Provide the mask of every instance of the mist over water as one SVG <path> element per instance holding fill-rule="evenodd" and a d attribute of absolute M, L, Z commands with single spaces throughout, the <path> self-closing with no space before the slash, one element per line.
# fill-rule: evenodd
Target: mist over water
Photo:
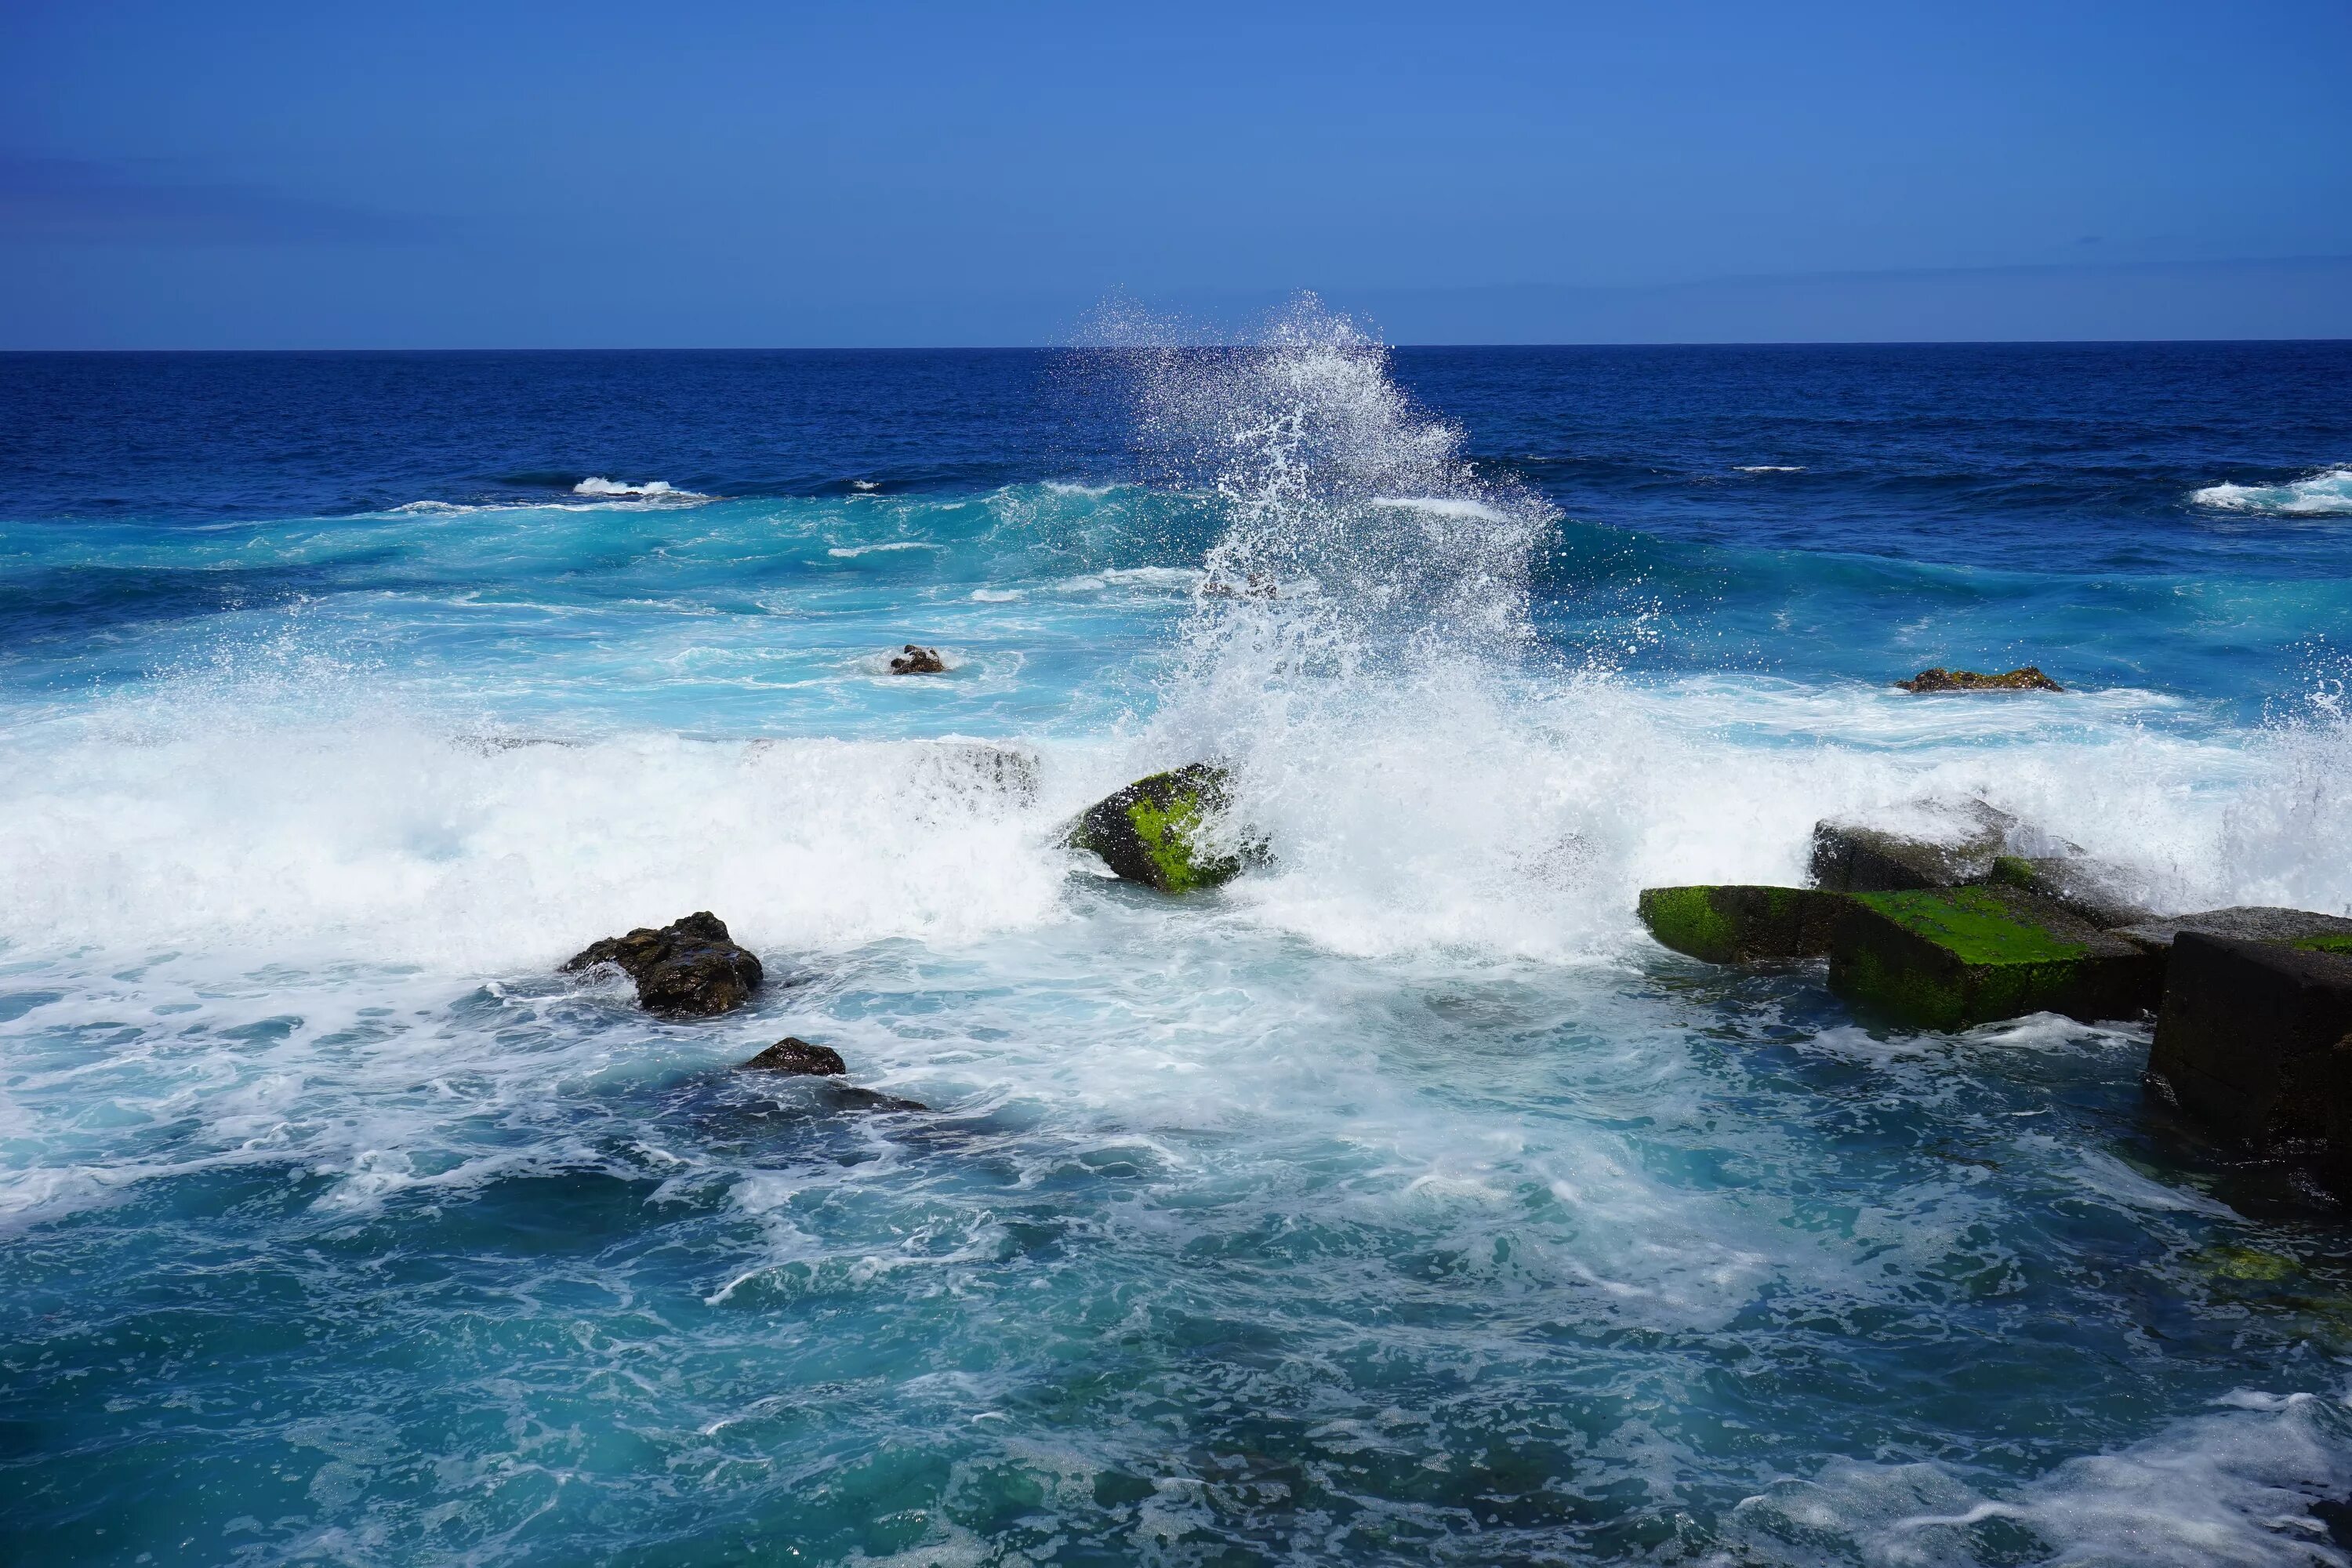
<path fill-rule="evenodd" d="M 2046 423 L 2159 458 L 2036 502 L 2002 361 L 1803 358 L 1413 358 L 1304 304 L 1237 349 L 1132 342 L 1087 363 L 992 361 L 407 366 L 371 375 L 550 377 L 601 447 L 484 419 L 475 450 L 426 426 L 306 511 L 211 500 L 298 482 L 224 435 L 168 504 L 45 500 L 0 522 L 0 1510 L 40 1562 L 1034 1562 L 2343 1563 L 2352 1267 L 2331 1205 L 2228 1161 L 2142 1104 L 2143 1031 L 2038 1017 L 1946 1037 L 1855 1019 L 1811 971 L 1732 974 L 1660 952 L 1631 916 L 1644 884 L 1795 879 L 1816 817 L 1973 793 L 2126 867 L 2153 903 L 2352 909 L 2352 738 L 2341 703 L 2342 540 L 2307 517 L 2213 501 L 2254 459 L 2196 447 L 2227 421 L 2179 405 L 2192 381 L 2259 414 L 2302 394 L 2303 361 L 2037 361 Z M 1218 894 L 1171 901 L 1110 881 L 1056 841 L 1071 814 L 1143 771 L 1220 758 L 1274 862 Z M 764 959 L 772 982 L 747 1011 L 694 1026 L 649 1019 L 616 984 L 552 973 L 590 939 L 709 907 Z M 260 430 L 272 398 L 372 417 L 346 366 L 223 368 L 218 428 Z M 1912 700 L 1885 683 L 1927 663 L 2032 659 L 2079 689 L 1980 701 Z M 875 1114 L 821 1084 L 728 1070 L 787 1032 L 838 1048 L 854 1082 L 932 1109 Z M 669 449 L 590 395 L 636 376 L 698 413 Z M 1910 500 L 1926 383 L 1937 384 L 1948 495 Z M 908 639 L 941 647 L 948 675 L 892 678 L 886 657 Z M 15 495 L 61 494 L 70 465 L 35 454 Z M 174 488 L 123 454 L 119 495 Z M 2273 463 L 2275 489 L 2325 469 L 2326 453 Z"/>

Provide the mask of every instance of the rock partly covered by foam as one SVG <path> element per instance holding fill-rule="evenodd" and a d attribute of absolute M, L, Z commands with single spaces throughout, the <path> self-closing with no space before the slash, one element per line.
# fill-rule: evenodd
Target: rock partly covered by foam
<path fill-rule="evenodd" d="M 1830 952 L 1835 927 L 1847 904 L 1846 894 L 1819 889 L 1744 885 L 1718 885 L 1646 889 L 1639 895 L 1638 912 L 1645 926 L 1661 944 L 1706 962 L 1719 963 L 1799 960 L 1822 957 Z"/>
<path fill-rule="evenodd" d="M 2334 1146 L 2334 1165 L 2352 1164 L 2352 1085 L 2346 1070 L 2352 1049 L 2352 938 L 2325 935 L 2286 942 L 2251 941 L 2183 929 L 2171 943 L 2166 991 L 2147 1067 L 2149 1086 L 2219 1132 L 2263 1152 L 2281 1152 L 2324 1139 Z"/>
<path fill-rule="evenodd" d="M 744 1070 L 758 1070 L 788 1075 L 838 1076 L 846 1073 L 846 1067 L 839 1054 L 831 1048 L 788 1036 L 740 1065 Z"/>
<path fill-rule="evenodd" d="M 1227 771 L 1213 763 L 1195 763 L 1139 780 L 1089 807 L 1065 836 L 1069 847 L 1096 853 L 1117 876 L 1172 893 L 1218 886 L 1231 879 L 1264 853 L 1262 846 L 1231 835 L 1223 823 L 1233 805 Z"/>
<path fill-rule="evenodd" d="M 593 943 L 561 966 L 563 973 L 578 973 L 606 963 L 617 966 L 635 983 L 639 1002 L 649 1011 L 672 1016 L 705 1016 L 723 1014 L 745 1004 L 764 977 L 759 959 L 732 941 L 723 921 L 709 911 L 698 911 L 660 929 L 643 928 Z"/>
<path fill-rule="evenodd" d="M 2026 690 L 2062 691 L 2065 689 L 2037 668 L 2029 666 L 1997 674 L 1933 668 L 1922 671 L 1909 679 L 1896 682 L 1898 689 L 1916 693 L 1992 690 Z"/>
<path fill-rule="evenodd" d="M 889 667 L 891 673 L 902 675 L 942 673 L 948 669 L 948 666 L 936 648 L 922 647 L 909 643 L 904 646 L 902 654 L 891 657 Z"/>
<path fill-rule="evenodd" d="M 1878 892 L 1954 887 L 1984 881 L 1990 878 L 2017 824 L 2016 819 L 1980 800 L 1921 802 L 1905 813 L 1908 830 L 1853 818 L 1824 819 L 1813 830 L 1810 868 L 1812 883 L 1822 889 L 1843 892 Z"/>
<path fill-rule="evenodd" d="M 1829 984 L 1842 995 L 1916 1026 L 1950 1029 L 2045 1010 L 2087 1021 L 2134 1018 L 2158 1005 L 2165 982 L 2163 957 L 2020 888 L 1994 885 L 1854 894 L 1835 930 L 1830 958 Z"/>
<path fill-rule="evenodd" d="M 2103 929 L 2111 930 L 2156 920 L 2154 912 L 2137 901 L 2137 890 L 2119 868 L 2081 854 L 2051 856 L 1999 856 L 1992 864 L 1990 879 L 2021 889 L 2051 901 Z"/>

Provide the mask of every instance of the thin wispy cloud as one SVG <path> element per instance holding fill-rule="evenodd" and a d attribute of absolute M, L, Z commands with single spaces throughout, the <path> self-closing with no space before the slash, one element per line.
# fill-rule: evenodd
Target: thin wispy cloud
<path fill-rule="evenodd" d="M 293 195 L 265 186 L 212 178 L 191 162 L 170 159 L 96 160 L 0 152 L 0 240 L 204 244 L 380 244 L 432 238 L 444 226 L 436 220 Z"/>

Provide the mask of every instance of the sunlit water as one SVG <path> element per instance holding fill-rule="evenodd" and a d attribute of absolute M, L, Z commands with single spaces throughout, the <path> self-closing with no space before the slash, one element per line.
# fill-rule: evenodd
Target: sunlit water
<path fill-rule="evenodd" d="M 2339 706 L 2347 527 L 2314 509 L 2352 434 L 2336 360 L 1889 358 L 1400 359 L 1307 310 L 1248 354 L 1139 353 L 1118 360 L 480 361 L 3 363 L 20 497 L 0 529 L 0 1555 L 19 1562 L 2296 1563 L 2352 1561 L 2352 1249 L 2331 1203 L 2205 1145 L 2142 1101 L 2145 1030 L 2035 1017 L 1949 1037 L 1857 1019 L 1811 970 L 1738 974 L 1664 953 L 1631 916 L 1644 884 L 1796 879 L 1817 816 L 1973 792 L 2125 866 L 2157 904 L 2352 907 L 2352 750 Z M 1142 771 L 1217 755 L 1276 861 L 1221 893 L 1172 900 L 1115 883 L 1055 840 L 1072 813 Z M 590 939 L 710 908 L 764 958 L 772 982 L 751 1009 L 710 1023 L 650 1020 L 619 983 L 552 973 Z M 1927 662 L 2032 662 L 2083 689 L 2008 700 L 1912 700 L 1885 683 Z M 877 1113 L 823 1084 L 729 1070 L 787 1032 L 837 1047 L 851 1079 L 931 1108 Z M 2200 395 L 2260 426 L 2284 399 L 2334 449 L 2219 461 L 2232 437 Z M 1922 386 L 1951 418 L 1940 490 L 1916 467 Z M 894 679 L 887 656 L 908 638 L 941 647 L 949 675 Z M 2053 428 L 2143 455 L 2068 466 Z"/>

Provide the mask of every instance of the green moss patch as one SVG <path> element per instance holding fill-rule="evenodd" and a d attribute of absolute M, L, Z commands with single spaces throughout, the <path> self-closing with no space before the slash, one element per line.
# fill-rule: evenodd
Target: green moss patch
<path fill-rule="evenodd" d="M 1230 808 L 1230 784 L 1224 770 L 1205 763 L 1141 778 L 1087 810 L 1065 837 L 1071 847 L 1097 853 L 1118 876 L 1173 894 L 1216 887 L 1242 872 L 1250 856 L 1215 848 L 1214 821 Z"/>
<path fill-rule="evenodd" d="M 1990 886 L 1853 895 L 1851 915 L 1838 924 L 1831 954 L 1830 984 L 1840 994 L 1906 1023 L 1930 1028 L 1958 1028 L 2043 1010 L 2090 1019 L 2131 1017 L 2154 1005 L 2162 993 L 2163 960 L 2091 925 L 2054 903 L 2008 886 Z"/>
<path fill-rule="evenodd" d="M 1724 963 L 1822 957 L 1829 952 L 1832 930 L 1846 903 L 1846 895 L 1816 889 L 1748 885 L 1702 886 L 1643 889 L 1637 910 L 1653 935 L 1664 946 L 1707 962 Z"/>

